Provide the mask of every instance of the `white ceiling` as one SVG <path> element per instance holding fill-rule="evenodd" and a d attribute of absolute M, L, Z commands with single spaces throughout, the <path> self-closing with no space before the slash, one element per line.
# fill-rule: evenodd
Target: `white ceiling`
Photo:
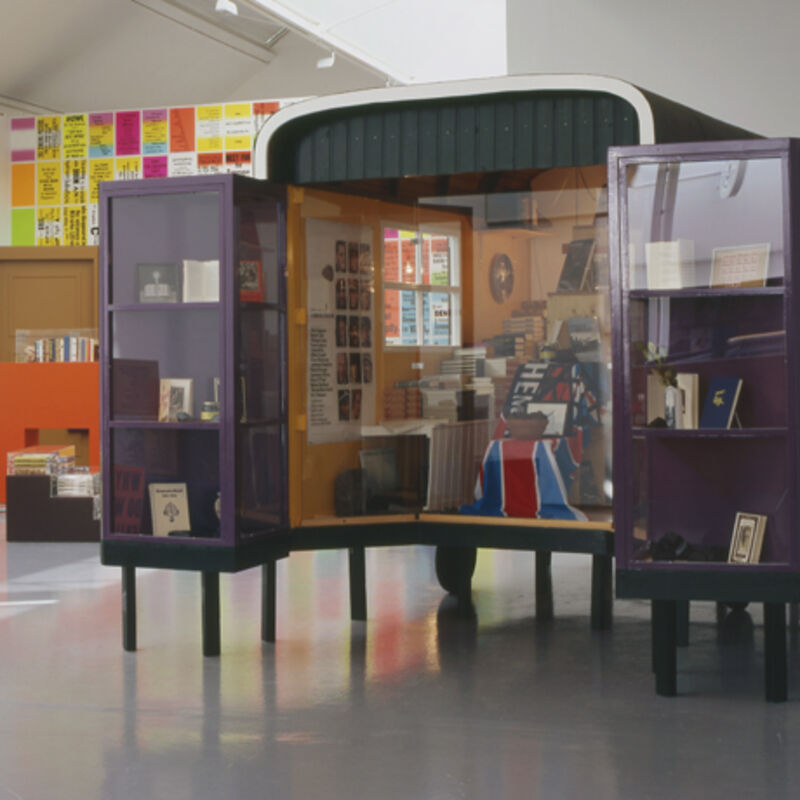
<path fill-rule="evenodd" d="M 215 0 L 0 0 L 0 112 L 12 115 L 154 107 L 250 99 L 311 96 L 384 85 L 505 74 L 505 0 L 236 0 L 239 16 L 214 11 Z M 319 70 L 317 62 L 336 52 L 333 67 Z"/>

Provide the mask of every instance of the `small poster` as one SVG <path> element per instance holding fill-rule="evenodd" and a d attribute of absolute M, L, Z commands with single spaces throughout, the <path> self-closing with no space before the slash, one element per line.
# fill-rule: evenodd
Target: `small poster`
<path fill-rule="evenodd" d="M 89 202 L 94 203 L 99 203 L 99 182 L 114 179 L 114 166 L 113 159 L 99 159 L 90 161 L 89 172 Z"/>
<path fill-rule="evenodd" d="M 139 179 L 142 177 L 141 164 L 141 158 L 138 156 L 129 156 L 115 159 L 115 180 L 126 180 Z"/>
<path fill-rule="evenodd" d="M 167 109 L 152 109 L 142 111 L 142 155 L 165 155 L 168 151 L 168 132 Z"/>
<path fill-rule="evenodd" d="M 37 141 L 36 156 L 37 160 L 52 160 L 61 158 L 61 118 L 57 116 L 51 116 L 47 117 L 37 117 L 36 123 Z"/>
<path fill-rule="evenodd" d="M 372 228 L 311 219 L 306 221 L 307 300 L 308 318 L 308 444 L 351 440 L 361 437 L 361 426 L 375 424 L 374 343 L 375 339 L 373 290 Z"/>
<path fill-rule="evenodd" d="M 223 147 L 223 106 L 198 106 L 196 120 L 196 150 L 200 153 L 204 152 L 221 151 Z"/>
<path fill-rule="evenodd" d="M 64 207 L 63 232 L 63 244 L 66 246 L 83 246 L 87 244 L 87 238 L 88 230 L 87 221 L 88 217 L 86 205 L 77 205 Z"/>
<path fill-rule="evenodd" d="M 185 176 L 197 174 L 197 161 L 196 154 L 192 152 L 182 152 L 178 153 L 170 153 L 168 157 L 168 172 L 169 176 Z"/>
<path fill-rule="evenodd" d="M 107 158 L 114 155 L 114 134 L 113 113 L 95 113 L 89 115 L 89 158 Z"/>
<path fill-rule="evenodd" d="M 195 132 L 195 110 L 192 106 L 184 108 L 172 108 L 169 112 L 169 153 L 194 152 Z"/>
<path fill-rule="evenodd" d="M 138 155 L 141 151 L 140 111 L 125 111 L 123 112 L 117 112 L 115 118 L 116 126 L 116 156 L 123 156 Z"/>
<path fill-rule="evenodd" d="M 63 204 L 68 205 L 84 204 L 87 202 L 88 184 L 88 172 L 87 161 L 84 159 L 72 159 L 63 161 Z"/>
<path fill-rule="evenodd" d="M 37 135 L 36 134 L 36 120 L 33 116 L 28 118 L 12 118 L 10 121 L 11 125 L 10 142 L 11 158 L 12 162 L 27 161 L 34 161 L 36 156 Z"/>
<path fill-rule="evenodd" d="M 60 161 L 42 162 L 37 164 L 37 205 L 42 206 L 51 206 L 60 205 L 61 201 Z"/>
<path fill-rule="evenodd" d="M 64 117 L 63 128 L 63 159 L 87 159 L 87 116 L 84 114 L 72 114 Z"/>

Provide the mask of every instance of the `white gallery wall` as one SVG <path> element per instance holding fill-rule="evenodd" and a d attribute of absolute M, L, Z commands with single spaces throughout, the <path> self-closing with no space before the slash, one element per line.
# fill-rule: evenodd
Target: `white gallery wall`
<path fill-rule="evenodd" d="M 614 76 L 718 118 L 768 136 L 800 136 L 800 45 L 800 3 L 795 0 L 765 0 L 759 4 L 748 0 L 670 0 L 666 2 L 631 0 L 507 0 L 507 45 L 509 74 L 576 72 Z"/>

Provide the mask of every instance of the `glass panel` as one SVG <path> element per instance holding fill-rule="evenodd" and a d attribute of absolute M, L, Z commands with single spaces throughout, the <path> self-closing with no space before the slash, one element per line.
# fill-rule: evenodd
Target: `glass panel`
<path fill-rule="evenodd" d="M 633 524 L 632 559 L 636 561 L 716 561 L 727 562 L 738 511 L 768 516 L 758 563 L 785 564 L 789 562 L 791 529 L 786 492 L 788 455 L 785 437 L 755 438 L 742 437 L 722 439 L 661 437 L 654 433 L 633 439 Z"/>
<path fill-rule="evenodd" d="M 241 303 L 263 302 L 284 304 L 282 275 L 277 263 L 279 248 L 279 204 L 274 201 L 253 202 L 243 203 L 239 210 L 239 295 Z"/>
<path fill-rule="evenodd" d="M 297 370 L 307 430 L 292 434 L 292 453 L 302 461 L 297 490 L 304 519 L 420 510 L 493 516 L 581 518 L 610 503 L 609 321 L 606 171 L 603 166 L 453 176 L 445 196 L 437 178 L 347 183 L 358 196 L 305 187 L 298 211 L 304 238 L 292 244 L 306 275 L 289 275 L 308 314 Z M 349 256 L 352 241 L 377 254 L 366 306 L 351 307 Z M 485 194 L 485 185 L 502 187 L 502 192 Z M 496 481 L 507 475 L 509 492 Z"/>
<path fill-rule="evenodd" d="M 634 299 L 630 303 L 631 381 L 634 426 L 663 425 L 672 428 L 736 427 L 753 428 L 785 427 L 787 423 L 787 401 L 785 371 L 785 334 L 783 329 L 783 295 L 707 295 L 676 294 L 670 297 L 664 296 Z M 742 380 L 732 417 L 719 426 L 707 412 L 715 410 L 713 404 L 707 407 L 709 391 L 718 381 L 730 377 Z M 668 396 L 678 390 L 677 405 L 670 408 L 675 399 Z"/>
<path fill-rule="evenodd" d="M 185 306 L 180 308 L 161 309 L 155 306 L 147 310 L 116 311 L 112 313 L 113 350 L 111 368 L 111 420 L 140 420 L 185 421 L 202 419 L 203 403 L 216 400 L 215 380 L 220 374 L 219 347 L 219 313 L 216 307 Z"/>
<path fill-rule="evenodd" d="M 451 331 L 455 312 L 453 308 L 451 295 L 439 292 L 427 292 L 422 294 L 423 345 L 446 346 L 451 343 Z"/>
<path fill-rule="evenodd" d="M 111 430 L 111 451 L 113 466 L 112 503 L 113 517 L 111 533 L 134 533 L 152 536 L 219 538 L 220 526 L 217 502 L 220 490 L 218 433 L 214 431 L 176 429 L 172 428 L 119 428 Z"/>
<path fill-rule="evenodd" d="M 111 254 L 110 274 L 111 302 L 115 304 L 191 302 L 216 301 L 219 297 L 219 192 L 201 192 L 112 198 L 110 202 L 111 226 Z"/>
<path fill-rule="evenodd" d="M 635 165 L 627 167 L 628 243 L 629 277 L 631 289 L 662 290 L 695 287 L 727 288 L 781 284 L 783 273 L 783 215 L 781 181 L 781 161 L 776 158 L 729 161 L 708 161 Z"/>
<path fill-rule="evenodd" d="M 243 310 L 241 317 L 240 390 L 243 394 L 243 406 L 242 421 L 248 423 L 278 419 L 284 412 L 281 384 L 283 341 L 281 312 L 274 310 L 253 310 Z"/>
<path fill-rule="evenodd" d="M 259 533 L 287 525 L 285 511 L 286 483 L 287 479 L 284 458 L 285 443 L 280 425 L 266 426 L 246 426 L 239 431 L 238 454 L 237 497 L 236 506 L 239 531 L 244 534 Z"/>

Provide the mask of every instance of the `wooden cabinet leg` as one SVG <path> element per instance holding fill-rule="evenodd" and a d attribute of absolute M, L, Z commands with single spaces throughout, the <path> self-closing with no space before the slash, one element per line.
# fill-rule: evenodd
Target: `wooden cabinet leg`
<path fill-rule="evenodd" d="M 268 560 L 262 567 L 261 606 L 261 637 L 263 642 L 276 642 L 276 560 Z"/>
<path fill-rule="evenodd" d="M 551 551 L 535 551 L 535 605 L 537 621 L 551 621 L 554 617 L 553 589 L 551 568 L 552 556 Z"/>
<path fill-rule="evenodd" d="M 613 565 L 611 556 L 595 554 L 592 558 L 591 603 L 591 629 L 596 630 L 606 630 L 612 628 L 613 614 Z"/>
<path fill-rule="evenodd" d="M 136 589 L 135 567 L 125 565 L 122 569 L 122 625 L 123 647 L 125 651 L 135 651 L 137 647 Z"/>
<path fill-rule="evenodd" d="M 766 700 L 770 702 L 784 702 L 787 698 L 787 659 L 786 636 L 786 614 L 785 603 L 764 603 L 765 654 L 765 692 Z"/>
<path fill-rule="evenodd" d="M 652 600 L 653 649 L 653 663 L 655 674 L 656 693 L 663 696 L 675 696 L 677 689 L 676 684 L 677 662 L 677 610 L 675 601 L 667 600 Z"/>
<path fill-rule="evenodd" d="M 204 656 L 218 656 L 220 652 L 220 609 L 219 586 L 219 573 L 213 572 L 202 572 L 202 639 Z"/>
<path fill-rule="evenodd" d="M 351 615 L 352 620 L 366 621 L 367 617 L 367 607 L 365 561 L 365 548 L 361 546 L 349 547 L 349 580 Z"/>

